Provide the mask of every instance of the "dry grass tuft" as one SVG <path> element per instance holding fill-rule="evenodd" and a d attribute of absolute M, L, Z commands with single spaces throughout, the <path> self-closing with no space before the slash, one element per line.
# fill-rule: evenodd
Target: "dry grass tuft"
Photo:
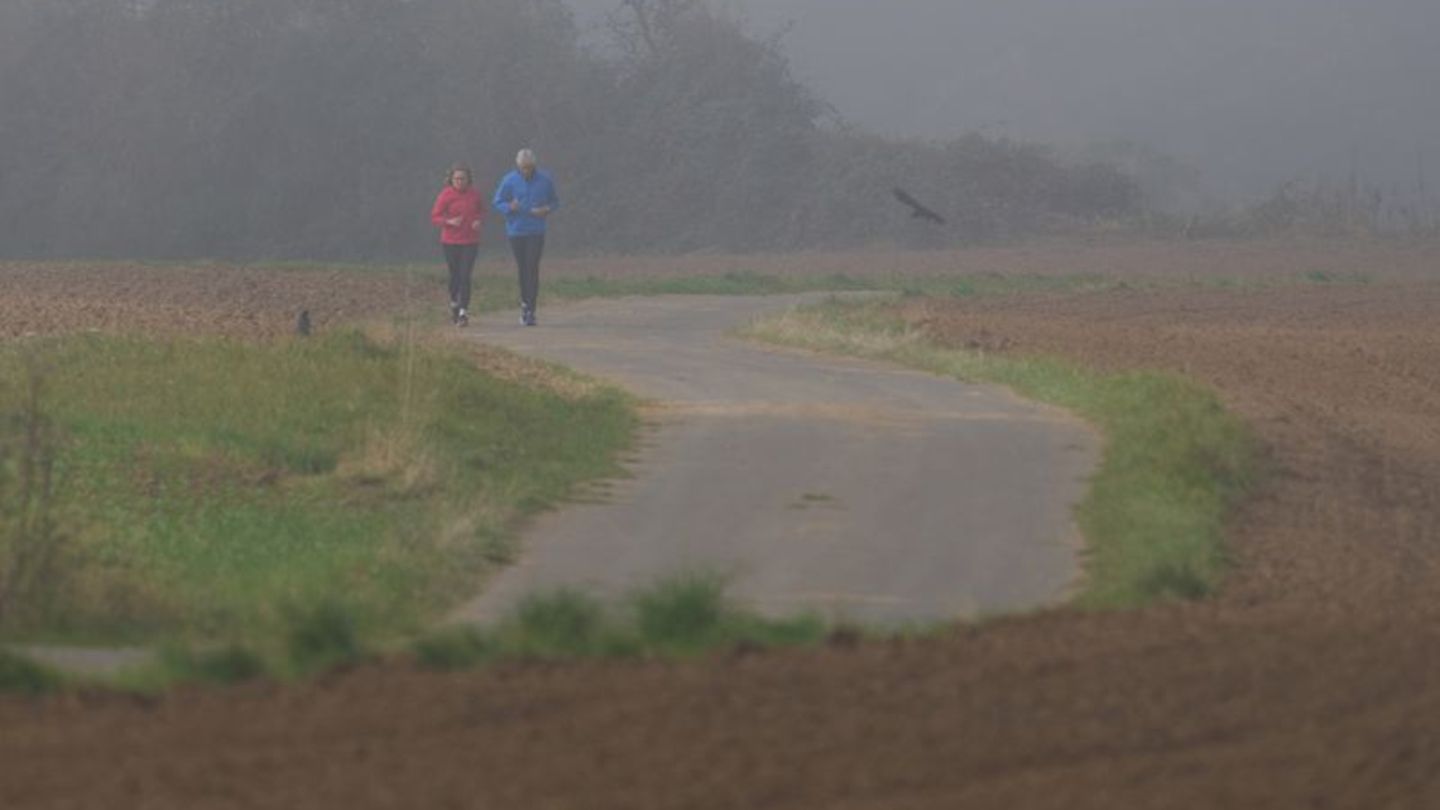
<path fill-rule="evenodd" d="M 601 392 L 604 386 L 596 380 L 582 376 L 563 367 L 526 357 L 497 347 L 479 344 L 470 344 L 467 348 L 477 368 L 498 379 L 530 388 L 544 390 L 572 402 L 590 399 Z"/>
<path fill-rule="evenodd" d="M 413 430 L 398 425 L 383 429 L 372 429 L 354 452 L 342 455 L 337 465 L 336 474 L 341 481 L 364 490 L 380 490 L 391 496 L 408 498 L 423 496 L 435 491 L 441 484 L 439 465 L 432 452 Z"/>

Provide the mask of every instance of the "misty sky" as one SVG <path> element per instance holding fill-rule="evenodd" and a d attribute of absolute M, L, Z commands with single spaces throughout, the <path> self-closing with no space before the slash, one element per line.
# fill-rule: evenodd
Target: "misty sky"
<path fill-rule="evenodd" d="M 1289 178 L 1344 180 L 1354 152 L 1364 179 L 1409 192 L 1416 186 L 1418 151 L 1425 150 L 1430 186 L 1440 185 L 1440 0 L 722 0 L 743 13 L 753 33 L 765 34 L 793 24 L 783 41 L 797 76 L 817 90 L 850 121 L 879 133 L 943 138 L 974 130 L 1077 147 L 1117 137 L 1143 142 L 1202 169 L 1209 190 L 1227 197 L 1264 195 Z M 584 23 L 617 0 L 571 0 Z"/>

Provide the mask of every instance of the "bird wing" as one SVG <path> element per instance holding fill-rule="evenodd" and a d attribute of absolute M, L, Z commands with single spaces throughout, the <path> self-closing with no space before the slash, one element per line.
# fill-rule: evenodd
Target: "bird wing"
<path fill-rule="evenodd" d="M 893 189 L 893 193 L 897 200 L 906 205 L 912 208 L 918 209 L 923 208 L 920 203 L 901 188 L 897 187 Z"/>
<path fill-rule="evenodd" d="M 895 187 L 892 191 L 897 200 L 911 208 L 914 216 L 923 218 L 939 224 L 945 224 L 944 218 L 920 203 L 901 188 Z"/>

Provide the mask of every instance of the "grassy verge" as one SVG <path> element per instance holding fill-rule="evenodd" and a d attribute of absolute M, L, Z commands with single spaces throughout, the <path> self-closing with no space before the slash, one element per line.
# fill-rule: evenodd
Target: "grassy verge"
<path fill-rule="evenodd" d="M 547 301 L 678 294 L 703 295 L 765 295 L 813 292 L 889 292 L 936 297 L 966 297 L 1033 292 L 1095 292 L 1120 289 L 1204 289 L 1257 290 L 1289 285 L 1366 285 L 1373 280 L 1363 272 L 1337 274 L 1314 271 L 1266 277 L 1213 275 L 1178 277 L 1133 275 L 1121 276 L 1089 273 L 1053 274 L 971 271 L 962 273 L 926 275 L 881 272 L 861 275 L 803 272 L 779 274 L 743 270 L 721 273 L 692 273 L 677 269 L 674 273 L 595 276 L 555 275 L 542 279 L 542 298 Z M 504 258 L 488 260 L 477 267 L 473 282 L 475 307 L 486 312 L 513 308 L 517 292 L 512 271 Z M 368 273 L 378 272 L 428 278 L 439 284 L 444 271 L 441 263 L 423 264 L 364 265 L 282 262 L 260 265 L 284 270 L 316 270 Z M 684 258 L 677 259 L 677 268 L 684 267 Z"/>
<path fill-rule="evenodd" d="M 808 616 L 772 620 L 737 608 L 726 597 L 723 579 L 703 574 L 684 574 L 662 581 L 611 605 L 577 591 L 562 590 L 530 596 L 492 627 L 464 624 L 434 628 L 398 646 L 380 647 L 358 634 L 353 618 L 339 604 L 325 604 L 293 617 L 285 635 L 265 643 L 233 643 L 198 647 L 181 643 L 166 644 L 154 660 L 100 685 L 152 694 L 182 683 L 232 684 L 263 678 L 287 680 L 306 677 L 371 660 L 402 656 L 429 670 L 463 670 L 507 661 L 650 657 L 683 658 L 728 648 L 760 649 L 818 644 L 833 632 L 820 618 Z M 44 671 L 22 662 L 31 671 L 11 685 L 5 681 L 4 659 L 0 659 L 0 691 L 50 692 L 61 682 Z M 38 688 L 28 687 L 38 675 L 49 678 Z"/>
<path fill-rule="evenodd" d="M 554 300 L 573 300 L 631 296 L 676 295 L 770 295 L 812 292 L 900 292 L 915 295 L 964 297 L 1012 292 L 1100 290 L 1123 286 L 1122 282 L 1101 276 L 1079 275 L 1058 276 L 989 274 L 919 277 L 899 275 L 852 276 L 844 274 L 806 274 L 780 275 L 741 271 L 719 274 L 621 277 L 560 277 L 544 281 L 543 295 Z M 513 280 L 503 277 L 476 275 L 476 290 L 483 309 L 508 308 L 513 297 Z"/>
<path fill-rule="evenodd" d="M 63 680 L 57 672 L 3 649 L 0 649 L 0 695 L 8 694 L 39 695 L 55 691 L 61 687 Z"/>
<path fill-rule="evenodd" d="M 12 553 L 42 528 L 66 550 L 0 610 L 0 637 L 12 640 L 134 641 L 193 636 L 246 641 L 281 637 L 329 605 L 361 634 L 407 632 L 474 587 L 487 568 L 510 557 L 514 522 L 567 496 L 579 482 L 617 472 L 615 457 L 631 440 L 637 419 L 623 394 L 600 386 L 524 386 L 480 371 L 463 351 L 341 331 L 310 339 L 257 344 L 204 338 L 162 340 L 86 335 L 0 346 L 0 381 L 25 380 L 30 366 L 32 383 L 0 387 L 0 415 L 24 414 L 26 402 L 38 400 L 46 443 L 22 453 L 24 418 L 5 421 L 0 464 L 0 579 L 25 561 Z M 36 460 L 50 472 L 47 498 L 5 498 L 6 493 L 31 492 Z M 41 500 L 47 519 L 32 519 Z"/>
<path fill-rule="evenodd" d="M 776 343 L 887 360 L 967 380 L 1002 384 L 1025 397 L 1065 408 L 1095 425 L 1105 436 L 1104 458 L 1076 515 L 1087 542 L 1087 584 L 1078 602 L 1093 607 L 1130 607 L 1161 597 L 1198 598 L 1216 586 L 1227 564 L 1222 531 L 1228 510 L 1252 482 L 1256 471 L 1252 441 L 1242 423 L 1226 413 L 1210 390 L 1174 375 L 1144 372 L 1104 375 L 1053 359 L 1000 357 L 933 346 L 895 314 L 886 302 L 831 302 L 754 324 L 748 335 Z"/>
<path fill-rule="evenodd" d="M 739 646 L 771 647 L 813 644 L 823 639 L 828 631 L 823 621 L 806 615 L 788 619 L 768 619 L 733 607 L 724 596 L 724 582 L 717 577 L 691 573 L 660 582 L 616 605 L 606 605 L 582 593 L 564 590 L 530 597 L 491 630 L 469 625 L 444 628 L 419 640 L 413 649 L 420 665 L 440 669 L 464 668 L 494 661 L 535 658 L 560 659 L 654 655 L 671 657 L 696 655 L 719 648 Z"/>

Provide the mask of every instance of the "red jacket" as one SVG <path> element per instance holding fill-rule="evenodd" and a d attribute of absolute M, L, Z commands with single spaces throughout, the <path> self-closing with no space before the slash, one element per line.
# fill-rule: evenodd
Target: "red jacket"
<path fill-rule="evenodd" d="M 472 185 L 461 192 L 448 183 L 438 195 L 431 212 L 431 220 L 434 225 L 441 228 L 441 244 L 478 244 L 482 225 L 487 209 Z M 447 224 L 445 220 L 459 217 L 461 225 L 455 226 Z"/>

